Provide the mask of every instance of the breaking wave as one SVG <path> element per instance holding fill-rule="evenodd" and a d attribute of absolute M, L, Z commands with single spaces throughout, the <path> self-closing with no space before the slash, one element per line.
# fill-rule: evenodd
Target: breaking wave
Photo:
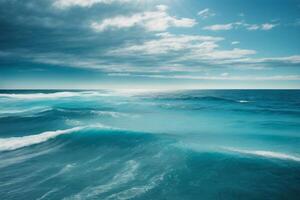
<path fill-rule="evenodd" d="M 39 93 L 15 94 L 4 93 L 0 94 L 0 97 L 8 98 L 23 99 L 56 99 L 60 98 L 77 97 L 89 97 L 106 96 L 110 96 L 113 94 L 109 93 L 93 91 L 86 91 L 84 92 L 63 92 L 45 93 Z"/>
<path fill-rule="evenodd" d="M 270 151 L 256 150 L 245 150 L 234 148 L 225 148 L 225 150 L 232 152 L 243 154 L 251 155 L 256 156 L 268 158 L 279 159 L 284 160 L 288 160 L 300 162 L 300 157 L 292 155 L 291 155 L 284 153 Z"/>
<path fill-rule="evenodd" d="M 83 129 L 85 127 L 77 127 L 69 129 L 63 130 L 50 131 L 44 132 L 40 134 L 27 136 L 19 137 L 1 138 L 0 141 L 0 151 L 6 151 L 13 150 L 32 145 L 41 143 L 54 138 L 60 135 L 67 134 L 69 134 Z"/>
<path fill-rule="evenodd" d="M 26 136 L 20 137 L 0 138 L 0 151 L 10 151 L 29 146 L 36 144 L 42 143 L 61 135 L 70 134 L 88 128 L 96 128 L 113 129 L 110 127 L 104 126 L 100 124 L 92 126 L 80 126 L 64 130 L 48 131 L 39 134 Z"/>

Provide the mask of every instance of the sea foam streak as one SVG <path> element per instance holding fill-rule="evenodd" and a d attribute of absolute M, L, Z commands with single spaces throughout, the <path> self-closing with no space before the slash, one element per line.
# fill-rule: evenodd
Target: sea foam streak
<path fill-rule="evenodd" d="M 245 150 L 233 148 L 224 148 L 229 151 L 238 153 L 251 155 L 264 157 L 278 159 L 286 160 L 290 160 L 300 162 L 300 157 L 295 156 L 283 153 L 277 152 L 268 151 L 256 150 Z"/>
<path fill-rule="evenodd" d="M 49 111 L 53 108 L 47 107 L 35 107 L 27 109 L 9 110 L 0 110 L 0 115 L 7 115 L 24 114 L 38 113 L 43 112 Z"/>
<path fill-rule="evenodd" d="M 48 140 L 64 134 L 68 134 L 81 130 L 86 127 L 74 127 L 74 128 L 63 130 L 50 131 L 44 132 L 40 134 L 27 136 L 21 137 L 1 138 L 0 139 L 0 151 L 6 151 L 13 150 L 32 145 L 44 142 Z"/>
<path fill-rule="evenodd" d="M 113 94 L 106 93 L 102 93 L 94 91 L 87 91 L 83 92 L 63 92 L 45 93 L 37 93 L 19 94 L 10 94 L 4 93 L 6 94 L 0 94 L 0 97 L 8 98 L 23 99 L 55 99 L 59 98 L 78 97 L 87 97 L 106 96 L 110 96 Z"/>

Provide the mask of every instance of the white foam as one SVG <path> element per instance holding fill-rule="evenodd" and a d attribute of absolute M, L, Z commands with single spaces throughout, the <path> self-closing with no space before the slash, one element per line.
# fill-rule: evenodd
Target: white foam
<path fill-rule="evenodd" d="M 65 122 L 67 125 L 72 126 L 78 126 L 82 125 L 82 122 L 77 120 L 70 119 L 66 119 Z"/>
<path fill-rule="evenodd" d="M 65 198 L 65 200 L 72 199 L 93 199 L 106 192 L 110 191 L 114 189 L 118 186 L 122 185 L 134 180 L 138 169 L 139 167 L 139 163 L 134 160 L 131 160 L 126 162 L 125 166 L 113 177 L 112 178 L 108 183 L 86 188 L 84 189 L 76 195 Z"/>
<path fill-rule="evenodd" d="M 284 153 L 270 151 L 256 150 L 245 150 L 234 148 L 225 148 L 226 150 L 238 153 L 251 155 L 263 157 L 270 158 L 286 160 L 290 160 L 300 162 L 300 157 L 295 156 Z"/>
<path fill-rule="evenodd" d="M 60 135 L 71 134 L 71 133 L 79 131 L 83 129 L 90 128 L 112 129 L 118 130 L 119 129 L 103 125 L 99 123 L 96 124 L 87 126 L 80 126 L 69 129 L 64 130 L 48 131 L 36 135 L 32 135 L 20 137 L 0 138 L 0 151 L 8 151 L 17 149 L 32 145 L 41 143 L 54 138 Z"/>
<path fill-rule="evenodd" d="M 157 186 L 164 178 L 164 174 L 162 174 L 152 178 L 144 185 L 139 186 L 135 186 L 131 188 L 109 196 L 104 200 L 115 200 L 113 199 L 125 200 L 132 199 L 145 193 L 151 190 Z"/>
<path fill-rule="evenodd" d="M 92 113 L 102 116 L 107 116 L 115 118 L 128 117 L 136 117 L 136 115 L 132 115 L 124 113 L 117 112 L 111 111 L 92 111 Z"/>
<path fill-rule="evenodd" d="M 69 129 L 63 130 L 50 131 L 44 132 L 40 134 L 20 137 L 0 138 L 0 151 L 8 151 L 13 150 L 32 145 L 41 143 L 54 138 L 60 135 L 67 134 L 69 134 L 73 132 L 78 131 L 84 128 L 85 127 L 77 127 Z"/>
<path fill-rule="evenodd" d="M 37 157 L 41 155 L 47 154 L 53 151 L 59 147 L 60 146 L 58 146 L 54 148 L 50 148 L 45 150 L 39 150 L 39 152 L 33 152 L 35 153 L 29 152 L 22 152 L 21 154 L 17 154 L 13 156 L 9 155 L 5 155 L 0 157 L 1 162 L 0 163 L 0 171 L 2 167 L 3 168 L 13 165 L 21 163 L 33 158 Z"/>
<path fill-rule="evenodd" d="M 47 107 L 35 107 L 28 109 L 24 109 L 12 110 L 14 109 L 8 110 L 0 110 L 0 114 L 5 115 L 23 114 L 31 113 L 40 112 L 44 112 L 49 111 L 53 108 Z"/>
<path fill-rule="evenodd" d="M 54 174 L 40 181 L 38 184 L 41 184 L 49 180 L 57 177 L 66 173 L 70 172 L 75 166 L 75 164 L 68 164 L 64 166 L 61 170 Z"/>
<path fill-rule="evenodd" d="M 245 100 L 240 100 L 237 102 L 242 103 L 249 103 L 249 101 Z"/>
<path fill-rule="evenodd" d="M 109 96 L 113 95 L 109 93 L 104 93 L 93 91 L 87 91 L 83 92 L 63 92 L 45 93 L 37 93 L 19 94 L 10 94 L 6 93 L 4 94 L 0 94 L 0 97 L 10 98 L 21 99 L 52 99 L 63 98 L 74 97 L 78 97 L 82 96 L 84 97 L 103 96 Z"/>
<path fill-rule="evenodd" d="M 46 198 L 51 194 L 58 191 L 60 189 L 57 188 L 53 188 L 55 189 L 52 189 L 47 192 L 43 195 L 36 200 L 41 200 Z"/>

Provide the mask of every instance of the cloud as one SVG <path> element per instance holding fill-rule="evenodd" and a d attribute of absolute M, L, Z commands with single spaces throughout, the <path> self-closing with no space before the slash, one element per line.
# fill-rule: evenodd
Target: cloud
<path fill-rule="evenodd" d="M 175 35 L 168 33 L 160 33 L 156 35 L 158 39 L 148 40 L 141 44 L 129 44 L 124 47 L 110 51 L 109 53 L 118 54 L 132 54 L 136 55 L 136 53 L 143 54 L 153 55 L 162 54 L 166 54 L 172 52 L 176 52 L 186 50 L 197 50 L 202 52 L 209 51 L 219 46 L 215 43 L 224 39 L 220 37 L 205 36 L 197 35 Z"/>
<path fill-rule="evenodd" d="M 244 57 L 250 55 L 256 54 L 256 52 L 257 51 L 253 50 L 244 49 L 235 48 L 231 50 L 218 50 L 210 52 L 207 54 L 205 55 L 207 56 L 211 59 L 232 59 Z"/>
<path fill-rule="evenodd" d="M 53 2 L 53 6 L 59 9 L 65 9 L 73 7 L 90 7 L 94 5 L 95 4 L 100 4 L 98 3 L 106 4 L 110 4 L 115 2 L 126 3 L 124 2 L 134 1 L 132 0 L 56 0 Z"/>
<path fill-rule="evenodd" d="M 266 23 L 261 25 L 261 30 L 270 30 L 277 26 L 277 24 L 274 24 Z"/>
<path fill-rule="evenodd" d="M 227 24 L 217 24 L 209 26 L 206 26 L 202 29 L 206 30 L 217 31 L 226 30 L 230 30 L 234 28 L 234 23 L 229 23 Z"/>
<path fill-rule="evenodd" d="M 257 30 L 261 30 L 265 31 L 270 30 L 274 28 L 280 24 L 265 23 L 263 24 L 250 24 L 243 22 L 232 22 L 234 23 L 221 24 L 217 24 L 203 27 L 203 30 L 218 31 L 222 31 L 234 29 L 244 28 L 247 30 L 252 30 L 250 31 Z"/>
<path fill-rule="evenodd" d="M 220 61 L 243 58 L 246 56 L 256 54 L 256 51 L 247 49 L 241 49 L 237 48 L 226 50 L 221 50 L 219 47 L 218 42 L 224 40 L 224 38 L 218 37 L 195 35 L 175 35 L 168 33 L 161 33 L 157 34 L 157 38 L 145 41 L 143 43 L 135 44 L 128 44 L 120 48 L 114 49 L 108 52 L 108 55 L 124 56 L 131 57 L 141 56 L 147 57 L 152 56 L 158 59 L 164 56 L 168 56 L 171 61 L 169 62 L 178 63 L 190 63 L 188 62 L 201 63 L 214 64 L 218 61 Z"/>
<path fill-rule="evenodd" d="M 187 75 L 163 75 L 159 74 L 155 75 L 151 74 L 140 74 L 120 73 L 115 73 L 113 74 L 108 74 L 111 76 L 123 76 L 144 77 L 150 78 L 169 79 L 179 79 L 200 80 L 220 80 L 241 81 L 290 81 L 296 81 L 300 80 L 300 76 L 298 75 L 284 75 L 264 76 L 229 76 L 229 74 L 228 73 L 224 73 L 219 76 L 211 76 L 205 75 L 207 76 Z"/>
<path fill-rule="evenodd" d="M 249 30 L 256 30 L 260 29 L 260 26 L 255 24 L 251 24 L 253 25 L 246 25 L 246 29 Z"/>
<path fill-rule="evenodd" d="M 194 19 L 186 18 L 178 18 L 171 16 L 167 13 L 168 7 L 164 5 L 157 5 L 155 11 L 148 11 L 140 13 L 135 14 L 130 16 L 119 16 L 105 19 L 99 22 L 91 22 L 91 28 L 96 31 L 101 32 L 110 29 L 117 29 L 128 28 L 138 26 L 142 27 L 149 31 L 164 31 L 171 27 L 192 27 L 197 24 Z"/>
<path fill-rule="evenodd" d="M 300 64 L 300 55 L 292 55 L 294 56 L 280 57 L 263 58 L 255 59 L 250 59 L 247 61 L 259 63 L 264 63 L 269 62 L 267 63 L 274 62 L 288 63 L 293 64 Z"/>
<path fill-rule="evenodd" d="M 254 58 L 248 57 L 234 59 L 226 60 L 222 60 L 221 62 L 217 61 L 214 62 L 217 64 L 229 65 L 236 66 L 242 66 L 247 67 L 247 66 L 253 69 L 257 68 L 256 69 L 268 67 L 274 68 L 279 67 L 285 67 L 289 66 L 294 67 L 299 67 L 300 65 L 300 55 L 292 55 L 294 56 L 280 57 L 258 58 Z"/>
<path fill-rule="evenodd" d="M 279 25 L 277 24 L 266 23 L 262 24 L 252 24 L 242 23 L 241 25 L 247 29 L 248 30 L 261 30 L 265 31 L 270 30 L 276 27 L 277 26 Z"/>
<path fill-rule="evenodd" d="M 235 41 L 231 42 L 232 45 L 236 45 L 240 43 L 239 41 Z"/>
<path fill-rule="evenodd" d="M 204 19 L 215 16 L 216 14 L 208 8 L 206 8 L 202 10 L 197 13 L 199 17 L 200 16 L 203 20 Z"/>

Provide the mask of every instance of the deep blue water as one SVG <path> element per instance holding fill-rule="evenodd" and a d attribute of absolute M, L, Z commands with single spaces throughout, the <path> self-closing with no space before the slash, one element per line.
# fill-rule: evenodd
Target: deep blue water
<path fill-rule="evenodd" d="M 168 200 L 229 199 L 299 199 L 300 191 L 300 90 L 210 90 L 151 93 L 134 93 L 102 91 L 9 91 L 0 91 L 0 199 L 104 199 Z"/>

